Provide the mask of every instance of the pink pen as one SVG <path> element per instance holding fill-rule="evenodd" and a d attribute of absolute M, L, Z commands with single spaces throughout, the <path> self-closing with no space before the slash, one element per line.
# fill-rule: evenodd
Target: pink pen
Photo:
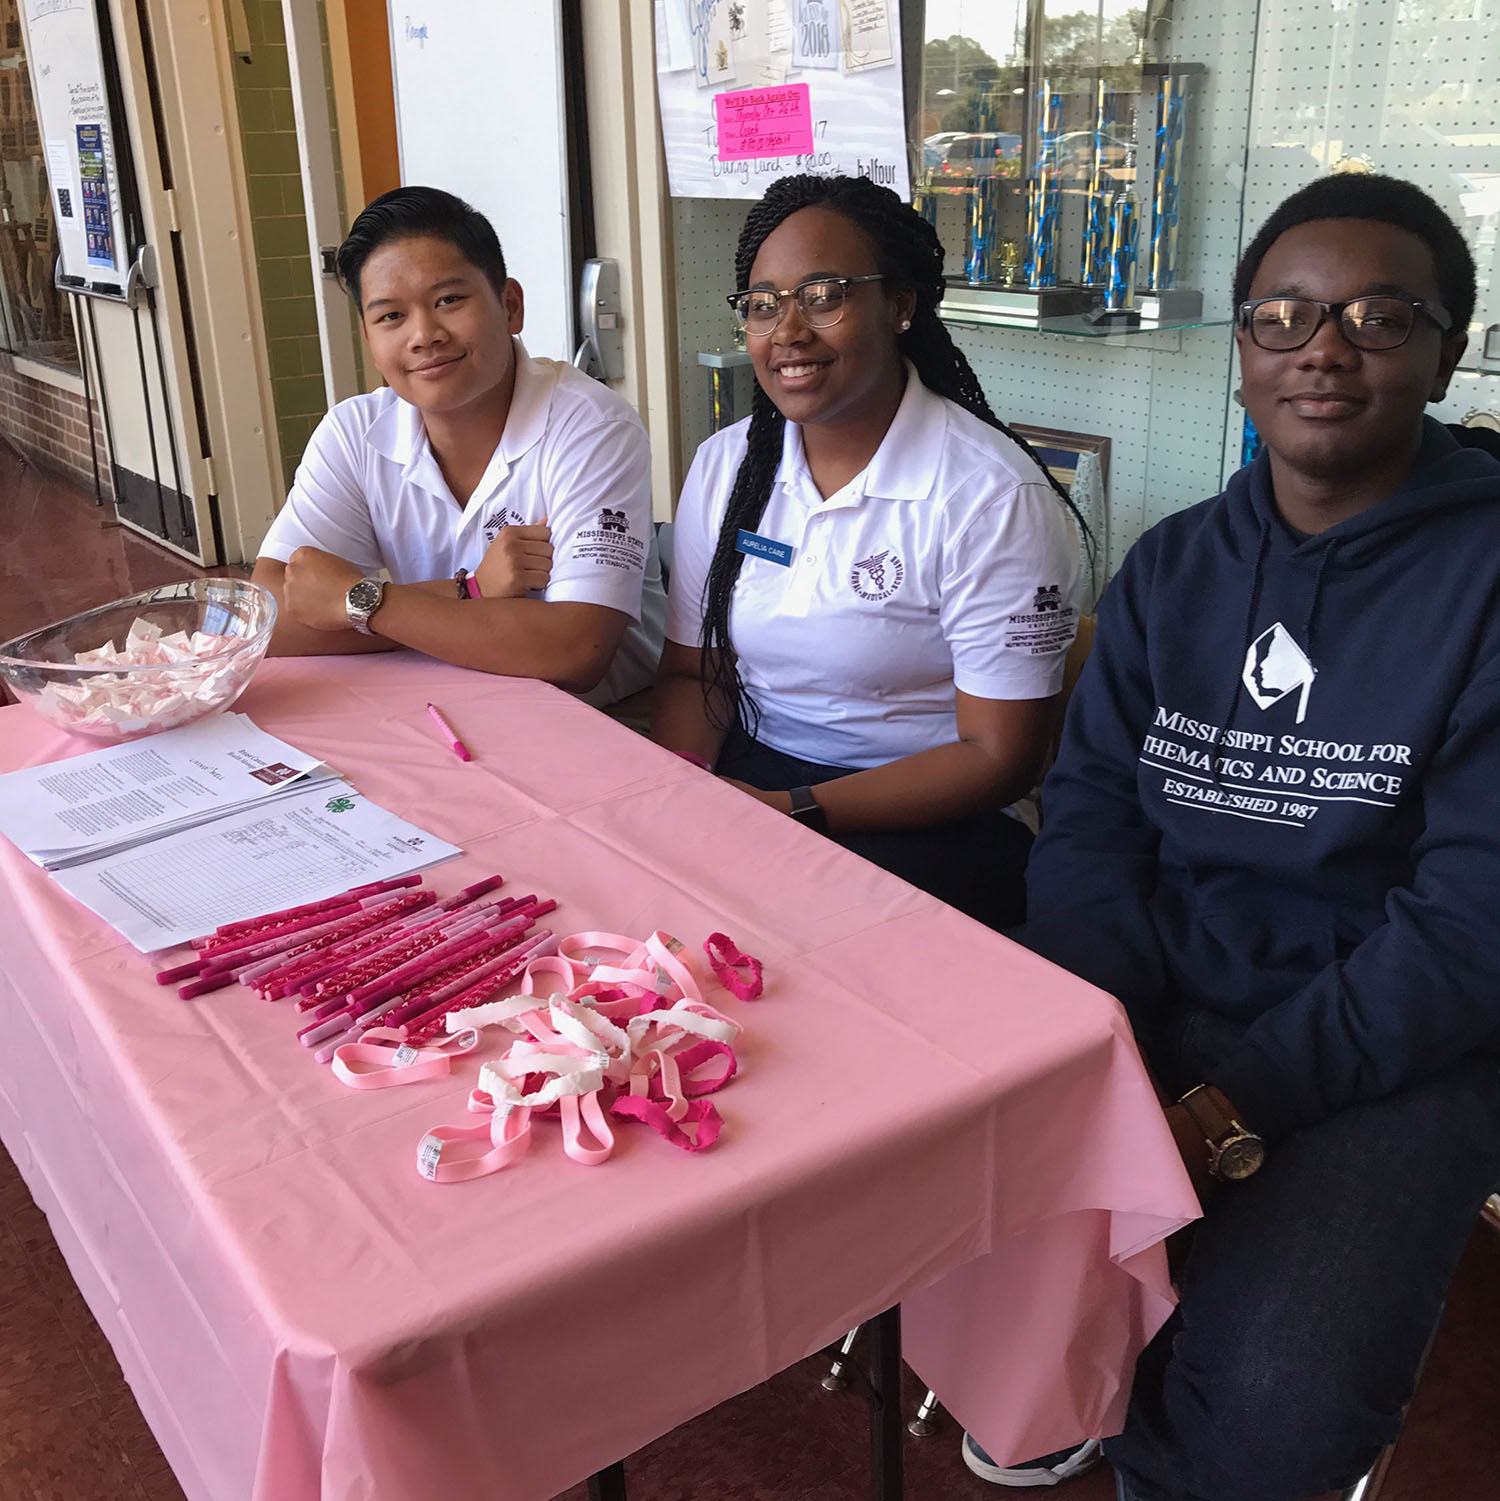
<path fill-rule="evenodd" d="M 419 874 L 409 874 L 403 876 L 383 879 L 354 888 L 346 893 L 347 897 L 356 899 L 381 894 L 398 889 L 421 884 L 423 877 Z"/>
<path fill-rule="evenodd" d="M 557 952 L 557 936 L 544 929 L 526 940 L 520 955 L 512 949 L 469 972 L 451 986 L 426 999 L 426 1008 L 395 1023 L 405 1028 L 408 1038 L 425 1032 L 450 1011 L 480 1003 L 490 993 L 504 987 L 531 959 Z"/>
<path fill-rule="evenodd" d="M 468 763 L 472 758 L 470 752 L 436 706 L 429 702 L 426 706 L 429 715 L 439 729 L 450 749 L 462 760 Z"/>
<path fill-rule="evenodd" d="M 268 984 L 289 980 L 289 985 L 276 991 L 279 996 L 294 990 L 300 991 L 299 1009 L 308 1009 L 317 1002 L 309 999 L 314 985 L 343 968 L 346 956 L 365 958 L 383 948 L 398 930 L 408 933 L 442 921 L 445 916 L 471 903 L 503 883 L 504 877 L 495 874 L 438 901 L 432 893 L 423 892 L 424 905 L 436 903 L 434 911 L 418 923 L 404 920 L 402 924 L 383 933 L 381 943 L 361 954 L 356 946 L 343 946 L 331 950 L 318 962 L 297 966 L 287 975 L 276 974 Z M 508 910 L 521 904 L 526 898 L 501 899 L 497 905 L 500 910 Z"/>
<path fill-rule="evenodd" d="M 303 1029 L 297 1036 L 304 1047 L 312 1047 L 354 1026 L 365 1031 L 376 1019 L 405 1005 L 407 992 L 426 979 L 492 946 L 496 935 L 481 933 L 436 962 L 436 966 L 390 988 L 378 988 L 364 1001 L 352 1000 L 340 1011 Z"/>
<path fill-rule="evenodd" d="M 391 897 L 354 917 L 335 923 L 308 944 L 272 953 L 236 971 L 242 984 L 267 991 L 269 978 L 284 971 L 301 970 L 326 964 L 334 951 L 362 942 L 367 944 L 386 931 L 405 914 L 421 910 L 436 900 L 431 892 Z"/>
<path fill-rule="evenodd" d="M 448 964 L 491 941 L 491 935 L 483 924 L 469 927 L 376 980 L 358 987 L 350 993 L 350 1001 L 359 1006 L 375 1002 L 410 988 Z"/>
<path fill-rule="evenodd" d="M 233 954 L 241 954 L 269 943 L 291 938 L 307 929 L 321 927 L 363 910 L 358 902 L 346 903 L 295 919 L 276 929 L 219 940 L 200 951 L 199 960 L 216 967 L 223 967 L 219 961 Z"/>
<path fill-rule="evenodd" d="M 470 976 L 464 987 L 442 1004 L 446 1010 L 459 998 L 491 994 L 518 978 L 531 958 L 556 951 L 557 940 L 554 934 L 544 930 L 525 939 L 507 955 L 507 966 L 477 982 Z M 387 1013 L 395 1009 L 401 1000 L 399 996 L 376 1007 L 353 1022 L 346 1031 L 326 1042 L 314 1055 L 319 1063 L 328 1063 L 339 1045 L 355 1040 L 372 1026 L 384 1024 Z"/>
<path fill-rule="evenodd" d="M 460 989 L 487 964 L 502 959 L 522 941 L 530 923 L 489 936 L 488 941 L 474 952 L 445 965 L 402 993 L 399 1004 L 389 1016 L 386 1025 L 396 1026 L 436 1004 L 446 993 Z"/>
<path fill-rule="evenodd" d="M 368 917 L 368 913 L 356 904 L 320 913 L 316 922 L 309 918 L 310 927 L 289 928 L 286 932 L 229 948 L 204 952 L 200 961 L 205 972 L 225 969 L 238 971 L 275 955 L 286 955 L 316 942 L 349 921 Z"/>
<path fill-rule="evenodd" d="M 296 988 L 301 992 L 297 1004 L 299 1010 L 312 1010 L 316 1018 L 321 1020 L 344 1008 L 348 997 L 348 988 L 339 988 L 338 975 L 350 967 L 351 962 L 365 962 L 379 953 L 382 945 L 371 950 L 338 958 L 332 964 L 313 970 L 308 974 L 293 974 L 289 985 L 282 993 Z M 507 900 L 493 905 L 492 916 L 509 918 L 520 916 L 526 904 Z M 409 928 L 397 934 L 383 947 L 391 947 L 409 938 L 416 928 Z M 421 927 L 430 928 L 441 924 L 442 916 L 429 918 Z M 457 925 L 450 925 L 450 933 Z"/>
<path fill-rule="evenodd" d="M 408 972 L 393 971 L 363 997 L 357 991 L 350 994 L 343 1013 L 351 1021 L 379 1010 L 383 1014 L 394 1006 L 404 1007 L 413 1004 L 416 993 L 446 974 L 451 980 L 453 970 L 472 967 L 524 941 L 524 936 L 532 925 L 529 916 L 521 915 L 517 921 L 506 920 L 502 926 L 472 927 L 461 936 L 463 942 L 444 953 L 434 949 L 403 969 Z"/>

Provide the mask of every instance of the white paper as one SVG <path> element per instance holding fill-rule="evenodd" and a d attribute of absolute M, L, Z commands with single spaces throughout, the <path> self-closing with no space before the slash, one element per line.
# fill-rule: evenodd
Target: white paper
<path fill-rule="evenodd" d="M 46 142 L 46 159 L 48 176 L 53 198 L 54 207 L 59 219 L 76 220 L 79 214 L 78 191 L 74 178 L 72 154 L 66 141 L 50 139 Z"/>
<path fill-rule="evenodd" d="M 766 0 L 766 34 L 768 51 L 773 53 L 788 52 L 792 47 L 792 23 L 787 0 Z"/>
<path fill-rule="evenodd" d="M 657 0 L 656 15 L 657 67 L 661 72 L 682 72 L 692 66 L 692 50 L 685 0 Z"/>
<path fill-rule="evenodd" d="M 459 855 L 462 851 L 371 803 L 345 782 L 332 782 L 286 795 L 269 807 L 252 809 L 53 874 L 58 884 L 121 933 L 138 951 L 149 952 L 180 944 L 224 924 L 336 895 L 357 885 L 418 871 Z"/>
<path fill-rule="evenodd" d="M 843 35 L 843 65 L 847 74 L 893 65 L 894 59 L 891 36 L 891 20 L 888 0 L 840 0 Z"/>
<path fill-rule="evenodd" d="M 729 14 L 732 0 L 690 0 L 689 21 L 693 51 L 693 72 L 698 88 L 713 88 L 735 81 L 734 39 Z"/>
<path fill-rule="evenodd" d="M 316 758 L 264 732 L 243 714 L 227 712 L 151 737 L 0 776 L 0 831 L 36 863 L 51 869 L 214 818 L 248 804 L 273 799 L 301 780 L 335 775 Z"/>
<path fill-rule="evenodd" d="M 794 0 L 793 35 L 793 66 L 797 68 L 835 69 L 839 66 L 841 24 L 838 0 Z"/>
<path fill-rule="evenodd" d="M 718 161 L 714 86 L 694 68 L 676 68 L 672 47 L 658 50 L 658 93 L 672 195 L 680 197 L 758 199 L 776 178 L 800 172 L 865 176 L 909 199 L 910 186 L 897 7 L 884 0 L 826 0 L 727 0 L 689 0 L 693 10 L 684 10 L 684 0 L 657 0 L 658 27 L 671 36 L 675 24 L 687 31 L 690 14 L 708 26 L 711 15 L 741 15 L 738 23 L 730 20 L 735 87 L 778 87 L 803 81 L 809 85 L 813 119 L 813 150 L 770 158 L 739 161 Z M 814 21 L 820 29 L 806 40 L 829 44 L 821 60 L 793 55 L 793 44 L 802 22 Z M 861 49 L 846 56 L 849 72 L 839 67 L 845 25 Z"/>

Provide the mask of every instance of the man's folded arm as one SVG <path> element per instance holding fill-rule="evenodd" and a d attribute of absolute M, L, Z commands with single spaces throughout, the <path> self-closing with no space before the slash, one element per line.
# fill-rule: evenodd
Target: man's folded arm
<path fill-rule="evenodd" d="M 285 587 L 287 563 L 263 555 L 257 559 L 252 574 L 252 581 L 268 589 L 277 599 L 278 611 L 269 656 L 294 656 L 368 653 L 393 650 L 396 643 L 358 632 L 352 627 L 340 630 L 325 630 L 308 627 L 295 619 L 287 603 Z"/>
<path fill-rule="evenodd" d="M 424 585 L 387 585 L 383 602 L 371 619 L 371 628 L 384 643 L 404 645 L 459 666 L 487 672 L 540 679 L 575 693 L 587 692 L 602 680 L 631 619 L 625 612 L 589 603 L 514 598 L 461 600 L 442 597 Z"/>

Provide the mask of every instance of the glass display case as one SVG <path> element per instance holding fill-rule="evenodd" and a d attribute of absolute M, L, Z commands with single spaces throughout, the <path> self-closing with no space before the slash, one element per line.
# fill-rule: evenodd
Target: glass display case
<path fill-rule="evenodd" d="M 1431 408 L 1445 422 L 1500 409 L 1500 9 L 1388 0 L 1267 0 L 1238 6 L 1210 0 L 907 0 L 900 6 L 907 76 L 908 150 L 914 204 L 936 224 L 951 281 L 943 314 L 994 408 L 1007 422 L 1109 437 L 1108 556 L 1116 563 L 1146 526 L 1217 491 L 1242 460 L 1244 432 L 1231 321 L 1231 287 L 1238 254 L 1279 201 L 1325 171 L 1372 168 L 1417 182 L 1460 224 L 1478 263 L 1479 304 L 1465 356 L 1445 401 Z M 751 373 L 736 364 L 732 325 L 723 302 L 745 205 L 676 198 L 672 205 L 677 261 L 683 462 L 708 432 L 715 413 L 699 352 L 718 351 L 718 420 L 747 410 Z M 1132 320 L 1091 320 L 1110 290 L 1097 259 L 1111 208 L 1123 198 L 1136 217 Z M 1057 288 L 1085 296 L 1062 308 L 1019 305 L 1004 294 Z M 973 267 L 977 229 L 986 264 Z"/>

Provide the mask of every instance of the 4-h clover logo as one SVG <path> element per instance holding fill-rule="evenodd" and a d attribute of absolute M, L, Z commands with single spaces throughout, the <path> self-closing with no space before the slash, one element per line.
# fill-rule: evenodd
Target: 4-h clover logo
<path fill-rule="evenodd" d="M 344 813 L 352 810 L 355 805 L 354 800 L 347 796 L 335 796 L 327 801 L 325 806 L 327 811 L 331 813 Z"/>

